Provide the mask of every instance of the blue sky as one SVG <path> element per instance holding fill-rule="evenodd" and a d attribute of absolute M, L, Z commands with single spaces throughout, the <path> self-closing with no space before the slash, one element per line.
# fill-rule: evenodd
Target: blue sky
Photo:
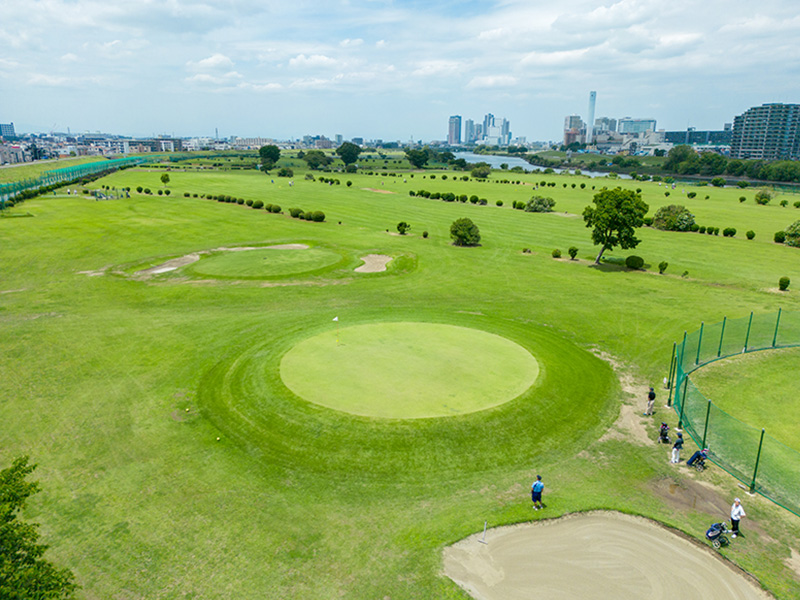
<path fill-rule="evenodd" d="M 558 0 L 434 1 L 404 0 L 4 0 L 0 28 L 0 122 L 14 121 L 18 131 L 99 131 L 136 135 L 170 134 L 185 136 L 241 135 L 285 139 L 317 134 L 397 140 L 446 138 L 448 117 L 456 113 L 479 122 L 487 112 L 510 119 L 512 133 L 533 140 L 558 140 L 567 114 L 587 114 L 589 90 L 597 90 L 597 116 L 657 118 L 659 129 L 717 129 L 751 106 L 769 102 L 800 102 L 800 10 L 789 0 L 763 0 L 755 4 L 738 0 Z"/>

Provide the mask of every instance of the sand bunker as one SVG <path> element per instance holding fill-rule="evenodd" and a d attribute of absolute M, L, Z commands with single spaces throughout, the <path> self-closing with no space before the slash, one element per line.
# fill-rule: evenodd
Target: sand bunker
<path fill-rule="evenodd" d="M 376 254 L 371 254 L 361 258 L 361 259 L 365 264 L 360 266 L 355 269 L 355 272 L 364 273 L 370 273 L 386 271 L 386 266 L 393 258 L 389 256 Z"/>
<path fill-rule="evenodd" d="M 704 548 L 647 519 L 616 513 L 596 512 L 558 519 L 495 529 L 486 533 L 486 544 L 480 543 L 482 533 L 471 536 L 444 550 L 444 573 L 475 598 L 486 600 L 511 600 L 541 597 L 551 599 L 613 598 L 619 600 L 686 598 L 702 598 L 706 600 L 764 600 L 772 598 L 746 575 L 721 558 L 710 548 Z"/>
<path fill-rule="evenodd" d="M 367 188 L 362 188 L 362 190 L 385 194 L 394 194 L 397 193 L 389 190 L 382 189 L 368 188 Z"/>
<path fill-rule="evenodd" d="M 146 276 L 159 274 L 176 270 L 182 267 L 193 263 L 199 260 L 202 255 L 206 255 L 215 252 L 234 252 L 254 250 L 272 249 L 303 250 L 310 248 L 305 244 L 281 244 L 278 245 L 254 247 L 250 246 L 246 247 L 222 247 L 211 250 L 197 252 L 167 261 L 159 265 L 143 270 L 137 272 L 136 276 Z"/>

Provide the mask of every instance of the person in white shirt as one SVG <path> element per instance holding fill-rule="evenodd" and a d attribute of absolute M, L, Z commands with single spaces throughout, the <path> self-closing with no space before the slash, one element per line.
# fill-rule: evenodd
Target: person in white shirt
<path fill-rule="evenodd" d="M 739 523 L 742 517 L 746 516 L 746 514 L 739 498 L 735 498 L 734 502 L 731 508 L 731 518 L 732 534 L 732 538 L 736 538 L 739 532 Z"/>

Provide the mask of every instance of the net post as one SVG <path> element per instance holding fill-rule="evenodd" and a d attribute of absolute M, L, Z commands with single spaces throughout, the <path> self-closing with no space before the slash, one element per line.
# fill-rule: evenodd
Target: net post
<path fill-rule="evenodd" d="M 718 348 L 717 357 L 718 359 L 721 355 L 721 350 L 722 348 L 725 329 L 727 317 L 725 316 L 723 319 L 719 344 Z"/>
<path fill-rule="evenodd" d="M 709 421 L 711 405 L 711 400 L 707 398 L 707 411 L 702 440 L 701 450 L 706 448 L 706 440 L 707 432 Z"/>
<path fill-rule="evenodd" d="M 779 306 L 779 309 L 777 315 L 775 330 L 772 343 L 772 347 L 775 348 L 776 344 L 780 321 L 781 313 L 782 310 Z"/>
<path fill-rule="evenodd" d="M 749 490 L 751 494 L 754 492 L 756 483 L 756 477 L 759 464 L 765 431 L 762 427 L 762 431 L 759 444 L 753 475 Z"/>
<path fill-rule="evenodd" d="M 680 397 L 680 413 L 679 418 L 678 429 L 683 429 L 683 421 L 685 409 L 686 399 L 686 394 L 688 386 L 688 382 L 689 378 L 687 374 L 684 374 L 683 382 L 684 386 L 683 392 Z"/>
<path fill-rule="evenodd" d="M 704 327 L 704 322 L 701 322 L 701 328 L 700 326 L 698 345 L 696 355 L 695 365 L 698 365 L 700 356 Z"/>
<path fill-rule="evenodd" d="M 674 342 L 671 354 L 670 366 L 669 375 L 667 379 L 667 389 L 671 390 L 673 386 L 673 379 L 675 375 L 677 343 Z M 667 397 L 667 406 L 671 406 L 671 391 Z"/>
<path fill-rule="evenodd" d="M 747 352 L 747 348 L 749 341 L 749 339 L 751 328 L 753 317 L 753 312 L 751 311 L 749 319 L 748 328 L 747 330 L 745 343 L 742 352 L 745 353 Z"/>

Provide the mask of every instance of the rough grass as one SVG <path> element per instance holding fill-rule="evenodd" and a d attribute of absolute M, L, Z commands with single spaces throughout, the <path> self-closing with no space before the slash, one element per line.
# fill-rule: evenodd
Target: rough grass
<path fill-rule="evenodd" d="M 420 173 L 391 177 L 339 174 L 340 186 L 307 181 L 297 172 L 293 183 L 256 172 L 172 171 L 168 198 L 133 194 L 131 199 L 96 202 L 84 197 L 48 196 L 12 208 L 34 218 L 0 220 L 0 327 L 2 462 L 30 452 L 43 487 L 26 516 L 39 521 L 52 559 L 75 570 L 87 598 L 263 597 L 354 598 L 464 598 L 464 594 L 440 575 L 440 548 L 483 527 L 531 519 L 527 486 L 538 471 L 548 480 L 548 517 L 592 508 L 612 508 L 656 518 L 700 538 L 708 524 L 726 515 L 676 508 L 651 492 L 654 481 L 682 477 L 666 463 L 665 449 L 598 440 L 616 417 L 623 397 L 608 365 L 588 351 L 596 348 L 613 356 L 642 385 L 658 383 L 667 373 L 672 342 L 699 324 L 761 311 L 799 310 L 798 294 L 770 292 L 782 274 L 799 280 L 797 250 L 771 244 L 771 233 L 791 222 L 794 209 L 738 203 L 739 190 L 710 190 L 711 199 L 684 202 L 713 224 L 756 230 L 756 240 L 642 230 L 638 253 L 650 264 L 670 262 L 666 276 L 609 265 L 588 266 L 595 252 L 581 219 L 510 210 L 511 200 L 528 200 L 540 179 L 553 180 L 557 211 L 579 214 L 592 197 L 591 186 L 618 185 L 610 180 L 522 175 L 525 185 L 432 180 Z M 279 359 L 302 339 L 330 330 L 335 314 L 344 322 L 428 321 L 491 332 L 518 343 L 540 360 L 540 376 L 530 394 L 489 410 L 443 419 L 385 420 L 351 416 L 299 400 L 280 382 Z M 336 250 L 357 266 L 357 257 L 375 252 L 403 258 L 388 273 L 344 277 L 333 271 L 309 277 L 305 285 L 264 285 L 264 281 L 166 277 L 141 282 L 124 275 L 124 267 L 226 246 L 308 242 Z M 800 596 L 800 584 L 783 562 L 800 532 L 797 521 L 767 502 L 748 499 L 748 519 L 762 528 L 725 553 L 785 599 Z M 327 213 L 326 223 L 310 223 L 241 206 L 185 197 L 182 192 L 228 194 Z M 449 223 L 466 215 L 481 228 L 481 248 L 454 248 L 449 239 Z M 130 169 L 95 184 L 159 188 L 161 170 Z M 486 196 L 489 207 L 408 197 L 409 188 Z M 664 197 L 658 185 L 639 184 L 653 211 Z M 579 247 L 579 261 L 551 259 L 552 248 Z M 712 470 L 707 476 L 728 494 L 737 493 L 731 481 Z M 389 235 L 401 219 L 413 224 L 412 236 Z M 91 276 L 80 272 L 119 268 L 122 274 Z M 373 194 L 360 188 L 386 188 L 397 194 Z M 587 182 L 586 191 L 560 184 Z"/>

